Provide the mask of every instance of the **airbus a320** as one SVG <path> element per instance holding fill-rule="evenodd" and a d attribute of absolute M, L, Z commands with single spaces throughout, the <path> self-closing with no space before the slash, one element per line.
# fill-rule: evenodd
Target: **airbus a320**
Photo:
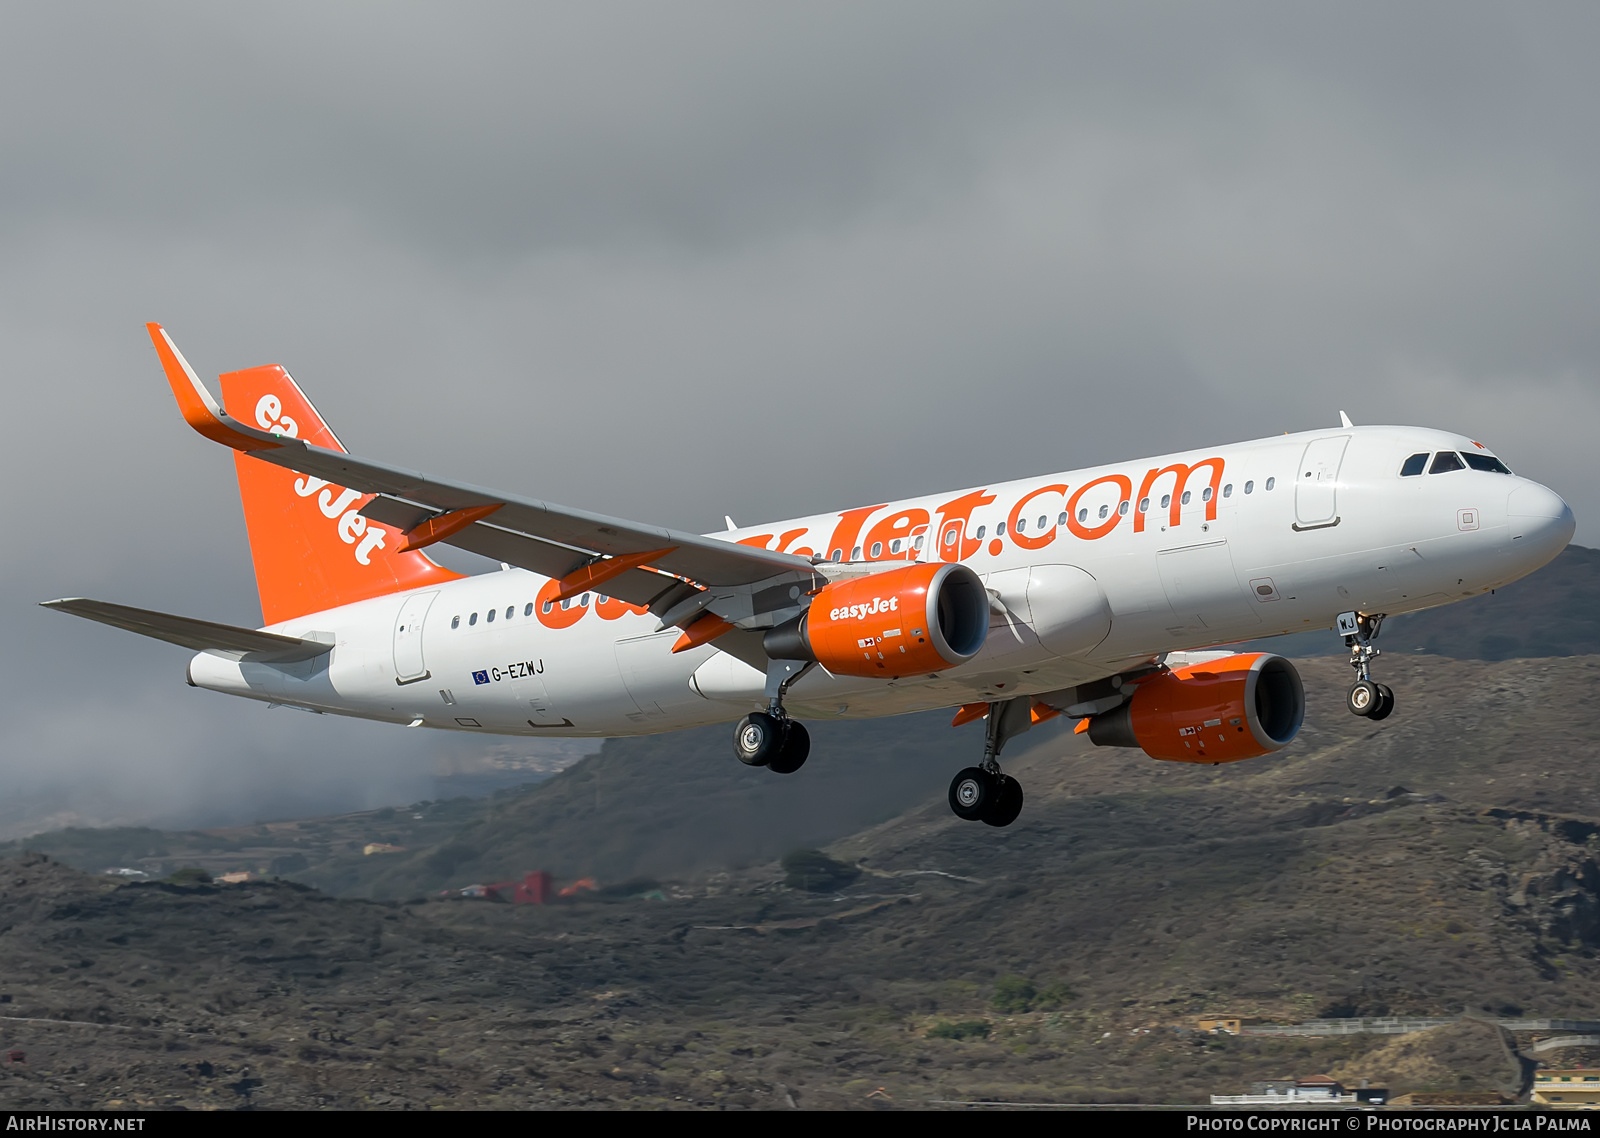
<path fill-rule="evenodd" d="M 1217 764 L 1275 752 L 1294 740 L 1305 714 L 1304 688 L 1293 663 L 1279 655 L 1218 647 L 1286 633 L 1337 627 L 1350 651 L 1349 711 L 1379 721 L 1395 710 L 1394 693 L 1373 675 L 1385 617 L 1467 599 L 1524 576 L 1556 557 L 1575 532 L 1574 514 L 1556 492 L 1513 473 L 1482 441 L 1436 429 L 1342 424 L 1330 428 L 954 491 L 699 536 L 420 474 L 348 453 L 282 366 L 222 374 L 219 404 L 159 325 L 147 326 L 185 421 L 233 452 L 264 622 L 255 630 L 77 597 L 46 606 L 194 649 L 186 674 L 190 685 L 279 705 L 421 727 L 506 735 L 621 736 L 735 721 L 732 750 L 742 763 L 792 775 L 811 750 L 803 719 L 856 719 L 956 706 L 955 724 L 985 719 L 983 755 L 952 779 L 948 801 L 959 818 L 1005 827 L 1020 815 L 1024 791 L 999 765 L 1006 743 L 1038 722 L 1064 714 L 1098 746 L 1133 747 L 1159 760 Z M 502 562 L 503 571 L 464 576 L 433 562 L 423 550 L 441 542 Z"/>

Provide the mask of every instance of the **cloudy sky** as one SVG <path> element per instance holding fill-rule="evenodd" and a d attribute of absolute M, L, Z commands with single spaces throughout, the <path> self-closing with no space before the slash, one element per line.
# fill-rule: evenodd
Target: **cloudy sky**
<path fill-rule="evenodd" d="M 1575 505 L 1580 544 L 1600 544 L 1600 498 L 1591 476 L 1600 408 L 1599 10 L 1590 5 L 808 4 L 7 5 L 0 51 L 0 358 L 7 404 L 0 584 L 7 728 L 0 740 L 0 811 L 72 810 L 84 820 L 210 821 L 425 796 L 433 766 L 472 742 L 249 705 L 182 685 L 185 652 L 34 608 L 40 599 L 81 594 L 245 624 L 260 619 L 228 454 L 181 425 L 141 324 L 160 320 L 203 374 L 276 361 L 289 368 L 352 449 L 448 476 L 699 531 L 907 494 L 1338 422 L 1408 422 L 1468 431 Z"/>

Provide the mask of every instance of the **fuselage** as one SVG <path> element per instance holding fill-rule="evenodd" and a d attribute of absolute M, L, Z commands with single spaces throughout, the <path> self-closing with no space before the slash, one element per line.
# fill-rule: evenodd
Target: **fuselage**
<path fill-rule="evenodd" d="M 1423 428 L 1357 427 L 1302 433 L 974 488 L 730 531 L 715 537 L 823 559 L 824 570 L 841 573 L 890 568 L 912 561 L 963 561 L 998 601 L 988 640 L 976 659 L 939 673 L 885 681 L 810 671 L 787 694 L 790 711 L 805 718 L 869 717 L 1049 691 L 1093 681 L 1167 653 L 1331 626 L 1340 612 L 1402 614 L 1474 596 L 1524 576 L 1556 556 L 1574 533 L 1574 517 L 1558 495 L 1531 480 L 1498 471 L 1488 449 L 1463 436 Z M 189 680 L 199 687 L 302 708 L 419 726 L 521 735 L 614 736 L 728 721 L 763 703 L 763 673 L 711 644 L 674 655 L 679 629 L 658 630 L 656 615 L 596 593 L 553 604 L 554 582 L 518 568 L 308 614 L 268 630 L 335 643 L 334 651 L 302 664 L 265 664 L 205 651 L 190 661 Z M 1429 472 L 1439 454 L 1457 454 L 1456 469 Z M 1427 455 L 1422 473 L 1402 472 L 1415 455 Z"/>

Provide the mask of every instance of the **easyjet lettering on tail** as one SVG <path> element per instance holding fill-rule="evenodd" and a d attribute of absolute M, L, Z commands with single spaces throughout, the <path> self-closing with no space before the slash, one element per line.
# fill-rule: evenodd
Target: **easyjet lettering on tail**
<path fill-rule="evenodd" d="M 1305 714 L 1303 682 L 1288 659 L 1228 646 L 1310 628 L 1338 628 L 1350 652 L 1349 711 L 1378 723 L 1395 710 L 1394 692 L 1375 677 L 1385 617 L 1469 598 L 1534 571 L 1559 553 L 1575 530 L 1571 510 L 1552 490 L 1519 476 L 1478 440 L 1421 426 L 1340 426 L 868 506 L 711 535 L 681 532 L 542 501 L 423 475 L 348 453 L 283 367 L 269 365 L 221 375 L 219 403 L 159 325 L 148 329 L 184 421 L 232 451 L 262 609 L 261 626 L 229 625 L 77 597 L 48 606 L 192 648 L 187 681 L 211 691 L 412 727 L 505 734 L 625 735 L 730 721 L 738 760 L 790 775 L 810 754 L 805 718 L 860 718 L 959 705 L 954 722 L 985 721 L 983 751 L 950 782 L 949 803 L 958 817 L 1005 827 L 1023 810 L 1023 789 L 999 764 L 1006 743 L 1038 722 L 1065 714 L 1097 745 L 1135 748 L 1159 760 L 1220 764 L 1291 746 Z M 442 542 L 504 563 L 505 571 L 466 577 L 432 562 L 423 549 Z"/>

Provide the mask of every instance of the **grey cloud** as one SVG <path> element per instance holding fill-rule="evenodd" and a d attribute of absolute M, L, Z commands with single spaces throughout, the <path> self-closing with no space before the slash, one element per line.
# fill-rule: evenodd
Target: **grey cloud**
<path fill-rule="evenodd" d="M 202 372 L 284 362 L 352 448 L 419 467 L 610 512 L 713 530 L 725 512 L 747 522 L 1328 423 L 1409 421 L 1470 431 L 1574 502 L 1582 543 L 1600 543 L 1600 497 L 1589 484 L 1597 390 L 1600 180 L 1592 128 L 1597 17 L 1589 7 L 1192 5 L 412 6 L 346 4 L 245 9 L 198 5 L 15 7 L 0 45 L 0 367 L 5 377 L 0 630 L 12 727 L 0 752 L 0 794 L 103 779 L 115 800 L 145 804 L 150 788 L 181 783 L 190 816 L 233 808 L 271 783 L 315 797 L 397 793 L 457 740 L 289 716 L 188 691 L 171 650 L 31 608 L 33 601 L 76 592 L 240 622 L 258 618 L 229 457 L 179 423 L 140 325 L 162 320 Z M 251 739 L 244 780 L 216 737 Z"/>

